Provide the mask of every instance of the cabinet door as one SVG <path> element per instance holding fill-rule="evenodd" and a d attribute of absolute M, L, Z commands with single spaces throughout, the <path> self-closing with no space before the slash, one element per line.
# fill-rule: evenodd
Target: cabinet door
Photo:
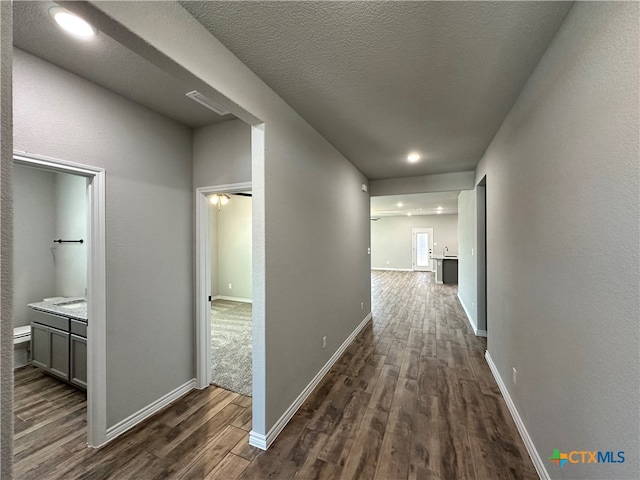
<path fill-rule="evenodd" d="M 87 389 L 87 342 L 86 338 L 72 334 L 70 337 L 70 381 L 75 384 L 83 388 Z"/>
<path fill-rule="evenodd" d="M 35 323 L 31 325 L 31 346 L 32 364 L 43 369 L 50 370 L 50 351 L 49 328 Z"/>
<path fill-rule="evenodd" d="M 50 346 L 51 350 L 50 372 L 66 380 L 69 380 L 69 333 L 50 328 L 49 331 Z"/>

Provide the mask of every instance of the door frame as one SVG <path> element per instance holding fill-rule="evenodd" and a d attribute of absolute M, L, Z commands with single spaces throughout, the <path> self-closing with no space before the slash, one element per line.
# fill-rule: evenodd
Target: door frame
<path fill-rule="evenodd" d="M 412 230 L 412 271 L 424 271 L 433 272 L 433 227 L 413 227 Z M 416 261 L 417 257 L 416 246 L 416 235 L 419 233 L 427 233 L 429 236 L 429 265 L 426 269 L 421 268 L 417 268 Z"/>
<path fill-rule="evenodd" d="M 88 363 L 87 368 L 87 446 L 98 448 L 107 442 L 107 412 L 106 399 L 107 395 L 106 376 L 106 218 L 106 171 L 101 168 L 21 151 L 13 150 L 13 163 L 55 172 L 72 174 L 88 178 L 87 197 L 88 202 L 87 215 L 87 226 L 88 265 L 87 286 L 88 316 L 91 320 L 88 325 L 87 336 Z"/>
<path fill-rule="evenodd" d="M 232 193 L 245 192 L 252 189 L 252 182 L 241 182 L 243 183 L 226 184 L 197 188 L 195 197 L 196 209 L 196 268 L 196 278 L 195 282 L 196 292 L 196 368 L 196 374 L 197 388 L 202 389 L 210 386 L 212 373 L 211 358 L 211 336 L 210 303 L 208 299 L 211 294 L 211 245 L 210 230 L 211 214 L 210 203 L 207 196 L 216 193 Z"/>

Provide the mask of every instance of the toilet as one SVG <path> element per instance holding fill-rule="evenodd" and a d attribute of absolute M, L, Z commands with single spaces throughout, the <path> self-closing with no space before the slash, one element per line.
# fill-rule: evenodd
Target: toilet
<path fill-rule="evenodd" d="M 13 341 L 14 345 L 14 369 L 19 368 L 28 364 L 29 360 L 31 333 L 31 327 L 27 325 L 28 326 L 14 327 L 14 337 Z"/>

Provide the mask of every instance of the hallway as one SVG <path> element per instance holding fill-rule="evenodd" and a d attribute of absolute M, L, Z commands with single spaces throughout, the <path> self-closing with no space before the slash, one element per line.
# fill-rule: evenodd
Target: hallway
<path fill-rule="evenodd" d="M 39 404 L 29 405 L 30 395 L 16 395 L 17 431 L 16 478 L 171 479 L 316 479 L 389 480 L 412 479 L 538 479 L 537 475 L 483 356 L 486 341 L 472 334 L 457 299 L 455 286 L 434 284 L 432 273 L 410 272 L 372 272 L 373 320 L 355 340 L 266 453 L 248 445 L 251 399 L 216 387 L 190 392 L 169 407 L 100 450 L 82 448 L 85 423 L 50 422 L 40 426 L 39 419 L 24 416 L 38 411 Z M 16 374 L 16 393 L 30 388 L 26 382 L 34 374 L 27 370 Z M 60 396 L 60 419 L 71 396 Z M 43 384 L 60 383 L 35 371 Z M 85 411 L 75 408 L 68 413 L 73 418 Z M 29 446 L 29 458 L 19 454 Z"/>
<path fill-rule="evenodd" d="M 434 284 L 433 273 L 372 271 L 373 324 L 365 328 L 293 419 L 267 453 L 259 455 L 244 472 L 242 479 L 300 479 L 323 478 L 396 480 L 401 479 L 438 479 L 447 480 L 470 479 L 538 479 L 537 474 L 484 358 L 486 339 L 473 335 L 456 295 L 456 286 Z"/>

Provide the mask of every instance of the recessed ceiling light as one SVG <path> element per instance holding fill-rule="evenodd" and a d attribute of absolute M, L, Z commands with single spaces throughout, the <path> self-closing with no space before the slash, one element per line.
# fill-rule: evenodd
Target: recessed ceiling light
<path fill-rule="evenodd" d="M 409 212 L 408 214 L 407 212 L 407 216 L 412 216 L 411 212 Z"/>
<path fill-rule="evenodd" d="M 395 205 L 400 208 L 404 206 L 405 205 L 401 202 L 399 202 Z"/>
<path fill-rule="evenodd" d="M 59 7 L 54 7 L 49 10 L 51 16 L 61 28 L 75 36 L 83 38 L 87 38 L 95 36 L 98 33 L 96 29 L 84 20 L 63 8 Z"/>
<path fill-rule="evenodd" d="M 415 153 L 410 153 L 407 157 L 407 161 L 410 163 L 415 163 L 419 161 L 421 157 L 420 156 L 419 154 L 414 152 Z"/>
<path fill-rule="evenodd" d="M 438 205 L 437 210 L 441 211 L 443 209 L 440 205 L 439 207 Z"/>

